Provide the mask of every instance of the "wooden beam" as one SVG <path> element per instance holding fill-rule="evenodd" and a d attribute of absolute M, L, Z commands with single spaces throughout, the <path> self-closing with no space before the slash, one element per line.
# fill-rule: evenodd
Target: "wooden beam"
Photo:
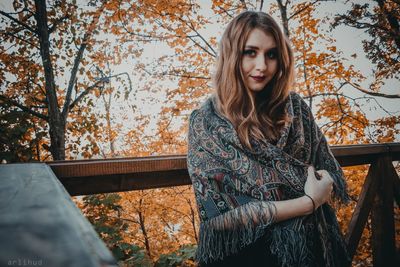
<path fill-rule="evenodd" d="M 347 245 L 349 254 L 352 259 L 355 254 L 360 239 L 364 228 L 368 218 L 369 213 L 372 207 L 373 201 L 377 191 L 377 186 L 379 171 L 377 163 L 373 163 L 370 167 L 366 178 L 360 195 L 355 209 L 352 215 L 345 238 Z"/>
<path fill-rule="evenodd" d="M 140 173 L 145 174 L 153 172 L 182 170 L 187 168 L 186 161 L 186 155 L 176 155 L 172 156 L 157 156 L 147 157 L 129 158 L 107 159 L 87 160 L 65 161 L 60 161 L 48 162 L 49 165 L 58 177 L 83 177 L 94 176 L 109 175 L 133 173 Z"/>
<path fill-rule="evenodd" d="M 133 173 L 111 174 L 98 176 L 72 177 L 61 177 L 59 179 L 71 196 L 81 195 L 85 195 L 101 193 L 119 192 L 135 190 L 139 190 L 159 188 L 187 185 L 191 185 L 191 183 L 187 170 L 178 170 L 172 171 L 162 171 L 143 173 Z"/>
<path fill-rule="evenodd" d="M 190 185 L 191 183 L 187 170 L 186 159 L 186 155 L 175 155 L 173 156 L 156 156 L 136 158 L 108 159 L 65 161 L 48 162 L 49 165 L 71 195 L 82 195 L 98 193 L 117 192 L 184 185 Z M 378 157 L 385 153 L 389 153 L 393 159 L 400 158 L 400 143 L 392 143 L 388 144 L 372 144 L 360 145 L 332 146 L 331 149 L 341 166 L 352 166 L 362 164 L 368 164 L 377 160 Z"/>
<path fill-rule="evenodd" d="M 100 193 L 129 191 L 185 185 L 190 185 L 191 183 L 187 169 L 186 162 L 186 156 L 181 155 L 175 156 L 166 156 L 116 159 L 96 160 L 65 161 L 53 162 L 48 163 L 61 182 L 72 196 Z"/>
<path fill-rule="evenodd" d="M 400 143 L 384 143 L 382 144 L 367 144 L 357 145 L 335 146 L 331 146 L 332 153 L 338 161 L 342 167 L 351 166 L 357 165 L 368 164 L 375 161 L 383 154 L 390 154 L 393 160 L 400 160 Z"/>

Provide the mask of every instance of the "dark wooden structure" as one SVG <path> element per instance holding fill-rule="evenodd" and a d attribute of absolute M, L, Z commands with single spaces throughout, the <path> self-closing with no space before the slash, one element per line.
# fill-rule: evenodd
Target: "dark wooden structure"
<path fill-rule="evenodd" d="M 369 215 L 372 222 L 372 236 L 373 262 L 374 266 L 400 266 L 399 255 L 395 245 L 394 210 L 394 198 L 400 206 L 400 181 L 392 162 L 400 160 L 400 143 L 389 143 L 385 144 L 376 144 L 337 146 L 332 147 L 332 151 L 342 167 L 366 164 L 371 164 L 347 231 L 346 240 L 350 253 L 354 255 Z M 49 165 L 71 195 L 80 195 L 110 192 L 117 192 L 133 190 L 166 187 L 191 184 L 187 171 L 185 155 L 171 156 L 98 160 L 88 160 L 64 162 L 56 162 L 48 163 Z"/>
<path fill-rule="evenodd" d="M 185 155 L 99 160 L 90 160 L 55 162 L 44 164 L 18 164 L 0 165 L 0 266 L 13 264 L 17 265 L 17 260 L 42 260 L 43 266 L 112 266 L 116 264 L 111 255 L 88 222 L 76 207 L 65 190 L 72 196 L 175 186 L 191 184 L 187 171 Z M 331 148 L 335 156 L 343 167 L 365 164 L 371 164 L 347 231 L 346 240 L 350 253 L 354 255 L 367 220 L 371 218 L 372 232 L 373 266 L 400 266 L 399 255 L 395 245 L 394 204 L 400 205 L 400 180 L 392 162 L 400 160 L 400 143 L 388 144 L 336 146 Z"/>
<path fill-rule="evenodd" d="M 0 266 L 50 266 L 69 267 L 83 266 L 87 267 L 102 266 L 118 266 L 112 255 L 90 224 L 73 202 L 63 186 L 48 166 L 42 163 L 27 163 L 25 164 L 0 164 Z"/>

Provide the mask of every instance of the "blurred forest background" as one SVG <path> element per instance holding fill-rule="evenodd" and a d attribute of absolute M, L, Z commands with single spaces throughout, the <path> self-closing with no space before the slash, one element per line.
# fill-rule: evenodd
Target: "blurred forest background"
<path fill-rule="evenodd" d="M 0 4 L 0 161 L 17 162 L 129 157 L 186 153 L 187 120 L 191 110 L 200 104 L 212 91 L 210 79 L 218 50 L 218 40 L 225 26 L 237 14 L 244 10 L 262 10 L 274 16 L 289 37 L 295 51 L 297 79 L 293 90 L 299 93 L 308 101 L 320 126 L 332 145 L 398 142 L 400 135 L 400 0 L 355 1 L 235 0 L 48 0 L 8 0 Z M 123 266 L 192 266 L 198 228 L 197 212 L 191 187 L 184 186 L 172 188 L 87 196 L 74 199 Z M 359 166 L 344 169 L 354 202 L 338 211 L 340 223 L 345 232 L 369 166 Z M 367 266 L 371 265 L 370 227 L 365 228 L 353 266 Z M 400 229 L 397 224 L 397 245 L 399 241 Z"/>

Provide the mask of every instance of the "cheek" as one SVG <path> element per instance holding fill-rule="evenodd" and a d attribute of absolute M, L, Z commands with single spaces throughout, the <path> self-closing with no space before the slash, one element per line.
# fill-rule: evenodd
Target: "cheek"
<path fill-rule="evenodd" d="M 278 70 L 278 61 L 276 60 L 272 60 L 274 61 L 270 61 L 268 65 L 268 69 L 271 74 L 275 74 Z"/>
<path fill-rule="evenodd" d="M 241 65 L 243 73 L 249 73 L 247 72 L 251 71 L 252 67 L 252 65 L 250 61 L 245 59 L 243 61 L 242 59 L 242 63 Z"/>

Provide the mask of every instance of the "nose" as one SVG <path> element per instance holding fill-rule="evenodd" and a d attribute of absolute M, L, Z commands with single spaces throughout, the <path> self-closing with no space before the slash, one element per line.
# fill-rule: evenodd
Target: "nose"
<path fill-rule="evenodd" d="M 267 63 L 265 57 L 260 55 L 260 57 L 259 55 L 256 59 L 255 65 L 256 63 L 256 70 L 261 71 L 263 71 L 267 69 Z"/>

